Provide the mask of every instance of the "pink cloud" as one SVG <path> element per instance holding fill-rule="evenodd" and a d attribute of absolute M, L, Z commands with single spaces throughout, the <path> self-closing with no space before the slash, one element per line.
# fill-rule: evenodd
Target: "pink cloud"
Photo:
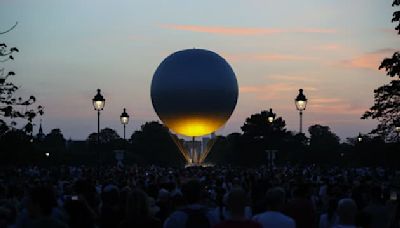
<path fill-rule="evenodd" d="M 360 115 L 368 108 L 366 107 L 361 107 L 360 105 L 356 104 L 349 103 L 349 102 L 342 99 L 336 98 L 313 97 L 308 104 L 308 109 L 315 113 L 326 113 L 324 114 L 330 113 L 341 114 Z"/>
<path fill-rule="evenodd" d="M 303 82 L 312 83 L 316 81 L 315 78 L 311 78 L 310 75 L 289 75 L 279 74 L 275 74 L 273 75 L 267 75 L 266 74 L 265 79 L 270 80 L 280 81 L 297 82 Z"/>
<path fill-rule="evenodd" d="M 363 108 L 358 107 L 354 107 L 350 104 L 346 103 L 333 103 L 328 105 L 324 104 L 325 105 L 321 105 L 313 104 L 312 102 L 308 104 L 308 110 L 312 110 L 313 113 L 325 113 L 330 114 L 332 113 L 337 114 L 341 114 L 358 115 L 360 116 L 366 111 L 367 107 Z"/>
<path fill-rule="evenodd" d="M 362 55 L 354 57 L 354 58 L 349 60 L 345 60 L 340 63 L 341 66 L 353 68 L 359 68 L 373 70 L 378 70 L 378 68 L 383 59 L 387 57 L 390 57 L 395 50 L 393 49 L 382 49 L 372 52 L 366 53 Z"/>
<path fill-rule="evenodd" d="M 339 44 L 323 44 L 325 45 L 321 45 L 312 47 L 312 49 L 316 50 L 327 51 L 336 51 L 341 50 L 344 48 Z"/>
<path fill-rule="evenodd" d="M 313 28 L 305 28 L 303 29 L 297 29 L 293 30 L 296 32 L 303 33 L 313 33 L 328 34 L 332 34 L 337 33 L 337 30 L 333 29 L 329 29 Z"/>
<path fill-rule="evenodd" d="M 384 28 L 380 29 L 377 31 L 382 32 L 386 34 L 394 35 L 398 35 L 397 29 L 396 31 L 394 28 Z"/>
<path fill-rule="evenodd" d="M 336 33 L 336 30 L 332 29 L 305 28 L 303 29 L 288 29 L 266 28 L 257 28 L 235 27 L 211 26 L 189 25 L 185 25 L 167 24 L 162 26 L 163 28 L 175 30 L 189 31 L 191 32 L 206 33 L 224 35 L 233 35 L 246 36 L 263 35 L 267 35 L 283 33 L 312 33 L 329 34 Z"/>
<path fill-rule="evenodd" d="M 260 62 L 267 61 L 309 61 L 314 59 L 314 58 L 306 56 L 295 55 L 285 54 L 221 54 L 230 61 L 234 62 L 241 61 L 253 61 L 251 62 L 258 61 L 262 61 Z"/>
<path fill-rule="evenodd" d="M 239 86 L 239 90 L 242 95 L 243 94 L 255 95 L 256 99 L 261 100 L 266 100 L 283 99 L 287 96 L 288 92 L 292 92 L 296 93 L 298 89 L 298 84 L 294 83 L 273 83 L 275 84 L 263 85 Z M 308 91 L 316 91 L 317 89 L 311 86 L 305 86 L 302 88 Z"/>
<path fill-rule="evenodd" d="M 313 98 L 312 101 L 314 104 L 319 105 L 327 104 L 338 103 L 342 102 L 342 100 L 337 98 Z"/>

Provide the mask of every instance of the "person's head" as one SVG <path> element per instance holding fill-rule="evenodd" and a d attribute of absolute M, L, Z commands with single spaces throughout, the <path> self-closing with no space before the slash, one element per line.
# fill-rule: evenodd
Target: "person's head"
<path fill-rule="evenodd" d="M 72 227 L 95 227 L 95 218 L 88 205 L 81 200 L 66 200 L 64 203 L 64 209 L 68 216 L 68 224 Z"/>
<path fill-rule="evenodd" d="M 38 186 L 34 187 L 29 190 L 27 199 L 28 199 L 27 203 L 27 208 L 30 216 L 34 218 L 43 216 L 47 216 L 51 215 L 52 211 L 52 210 L 57 204 L 57 203 L 54 190 L 51 186 Z"/>
<path fill-rule="evenodd" d="M 202 186 L 198 180 L 191 180 L 187 182 L 182 186 L 182 193 L 184 198 L 188 204 L 192 204 L 197 203 L 200 201 L 201 201 L 203 190 Z"/>
<path fill-rule="evenodd" d="M 383 193 L 381 188 L 379 187 L 381 186 L 374 185 L 371 187 L 370 194 L 371 200 L 375 202 L 380 202 L 382 199 L 382 195 Z"/>
<path fill-rule="evenodd" d="M 232 214 L 237 215 L 244 215 L 244 210 L 246 205 L 247 199 L 246 192 L 241 188 L 236 187 L 238 188 L 233 188 L 228 194 L 227 201 L 227 205 L 228 209 Z"/>
<path fill-rule="evenodd" d="M 112 185 L 106 185 L 108 186 L 104 187 L 101 195 L 103 206 L 108 206 L 118 204 L 120 195 L 119 190 L 116 186 Z"/>
<path fill-rule="evenodd" d="M 308 192 L 309 190 L 307 185 L 303 183 L 295 187 L 294 191 L 293 192 L 293 197 L 296 198 L 306 198 L 308 194 Z"/>
<path fill-rule="evenodd" d="M 337 212 L 339 216 L 339 220 L 340 224 L 352 225 L 355 223 L 355 219 L 357 211 L 357 207 L 355 202 L 351 199 L 350 198 L 347 198 L 339 200 L 338 205 Z"/>
<path fill-rule="evenodd" d="M 268 210 L 277 211 L 281 210 L 285 202 L 285 193 L 284 189 L 279 187 L 274 187 L 276 188 L 269 189 L 266 194 L 265 199 L 267 206 Z"/>
<path fill-rule="evenodd" d="M 169 197 L 170 195 L 169 191 L 163 188 L 159 190 L 158 197 L 157 196 L 158 202 L 160 202 L 165 203 L 169 201 Z"/>
<path fill-rule="evenodd" d="M 144 219 L 148 217 L 149 217 L 150 212 L 148 196 L 146 193 L 141 190 L 137 189 L 135 189 L 128 195 L 126 207 L 126 215 L 128 219 L 133 219 L 131 220 L 138 219 Z"/>

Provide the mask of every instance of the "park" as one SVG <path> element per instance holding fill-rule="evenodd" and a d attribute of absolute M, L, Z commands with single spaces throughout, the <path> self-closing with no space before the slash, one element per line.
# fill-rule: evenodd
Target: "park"
<path fill-rule="evenodd" d="M 20 0 L 0 3 L 0 15 L 8 19 L 0 21 L 0 227 L 199 227 L 302 227 L 306 228 L 359 227 L 400 228 L 400 54 L 398 47 L 400 28 L 400 1 L 376 2 L 368 0 L 364 11 L 352 3 L 347 6 L 343 1 L 321 3 L 315 0 L 303 4 L 253 1 L 189 2 L 172 1 L 168 3 L 124 1 L 118 3 L 70 1 L 57 3 L 45 1 L 36 4 Z M 283 17 L 272 9 L 286 10 Z"/>

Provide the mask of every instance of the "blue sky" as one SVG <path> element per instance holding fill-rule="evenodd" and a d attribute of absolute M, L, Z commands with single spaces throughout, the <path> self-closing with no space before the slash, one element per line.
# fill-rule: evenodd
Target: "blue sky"
<path fill-rule="evenodd" d="M 18 21 L 16 29 L 1 37 L 1 41 L 17 47 L 22 51 L 16 55 L 16 61 L 6 63 L 5 67 L 18 73 L 13 80 L 22 87 L 18 94 L 34 94 L 45 108 L 44 125 L 45 131 L 55 128 L 61 128 L 66 138 L 83 139 L 90 133 L 97 130 L 96 114 L 93 110 L 91 102 L 97 88 L 101 88 L 107 101 L 102 116 L 102 126 L 114 128 L 122 134 L 122 127 L 118 118 L 124 106 L 132 117 L 127 129 L 129 135 L 146 121 L 159 120 L 152 108 L 150 97 L 150 85 L 153 74 L 159 63 L 172 52 L 193 47 L 207 49 L 217 52 L 229 62 L 236 73 L 240 89 L 238 105 L 231 119 L 218 133 L 223 134 L 239 131 L 246 117 L 254 113 L 272 107 L 277 114 L 285 119 L 289 130 L 298 131 L 298 114 L 292 101 L 302 87 L 310 101 L 304 116 L 304 125 L 320 124 L 327 125 L 342 138 L 356 136 L 359 132 L 366 133 L 376 125 L 375 121 L 358 119 L 373 102 L 373 89 L 389 81 L 377 68 L 382 58 L 391 55 L 398 46 L 398 39 L 390 22 L 392 13 L 391 0 L 321 0 L 287 1 L 265 0 L 186 1 L 182 0 L 138 1 L 73 0 L 65 1 L 43 0 L 0 0 L 0 30 L 4 30 Z"/>

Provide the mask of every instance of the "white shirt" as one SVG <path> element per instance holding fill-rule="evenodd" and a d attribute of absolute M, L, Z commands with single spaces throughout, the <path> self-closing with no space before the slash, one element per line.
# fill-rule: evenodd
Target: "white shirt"
<path fill-rule="evenodd" d="M 259 223 L 265 228 L 270 227 L 289 228 L 294 228 L 296 227 L 295 222 L 293 219 L 279 212 L 275 211 L 268 211 L 263 213 L 255 215 L 253 218 L 253 220 Z"/>

